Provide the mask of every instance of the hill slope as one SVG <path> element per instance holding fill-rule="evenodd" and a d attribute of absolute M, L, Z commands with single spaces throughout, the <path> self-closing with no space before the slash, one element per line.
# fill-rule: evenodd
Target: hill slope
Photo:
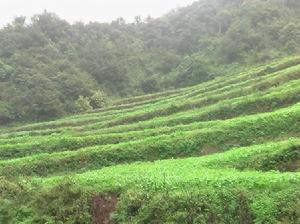
<path fill-rule="evenodd" d="M 116 223 L 300 223 L 299 207 L 300 159 L 300 57 L 290 57 L 244 71 L 238 74 L 225 76 L 191 87 L 116 101 L 109 107 L 52 121 L 2 129 L 0 133 L 0 197 L 3 202 L 0 206 L 0 223 L 92 223 L 107 223 L 111 218 Z"/>
<path fill-rule="evenodd" d="M 33 17 L 28 25 L 23 17 L 18 17 L 10 24 L 0 30 L 0 124 L 15 121 L 38 120 L 51 119 L 79 111 L 90 107 L 80 107 L 80 96 L 87 100 L 92 101 L 91 106 L 95 108 L 102 107 L 103 103 L 95 104 L 92 99 L 104 95 L 106 100 L 161 91 L 194 85 L 225 74 L 235 73 L 240 69 L 286 56 L 300 53 L 300 37 L 300 6 L 297 0 L 274 0 L 270 1 L 260 0 L 251 1 L 239 0 L 200 0 L 189 6 L 175 10 L 158 19 L 137 19 L 135 23 L 129 24 L 120 18 L 109 24 L 96 23 L 84 24 L 80 23 L 70 24 L 51 13 L 46 12 Z"/>

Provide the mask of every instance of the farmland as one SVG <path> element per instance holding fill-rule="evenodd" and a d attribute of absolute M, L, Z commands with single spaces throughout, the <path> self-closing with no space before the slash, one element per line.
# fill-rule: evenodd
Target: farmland
<path fill-rule="evenodd" d="M 230 74 L 190 87 L 115 101 L 108 107 L 47 122 L 33 123 L 0 128 L 0 197 L 3 202 L 0 206 L 0 212 L 5 214 L 0 223 L 104 223 L 110 220 L 115 223 L 300 223 L 300 187 L 300 70 L 300 57 L 288 57 L 279 60 L 253 67 L 237 74 Z M 112 209 L 99 214 L 99 201 Z"/>

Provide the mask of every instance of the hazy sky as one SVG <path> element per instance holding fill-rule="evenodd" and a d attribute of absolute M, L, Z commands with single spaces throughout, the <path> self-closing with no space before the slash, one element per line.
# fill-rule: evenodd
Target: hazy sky
<path fill-rule="evenodd" d="M 143 17 L 150 15 L 153 17 L 157 17 L 166 13 L 170 10 L 177 7 L 188 5 L 196 0 L 0 0 L 0 26 L 6 25 L 7 23 L 12 21 L 14 17 L 23 15 L 29 18 L 33 15 L 42 12 L 46 9 L 47 11 L 56 13 L 62 18 L 68 20 L 69 22 L 80 21 L 87 22 L 92 21 L 109 22 L 121 16 L 127 21 L 131 22 L 135 16 L 139 15 Z"/>

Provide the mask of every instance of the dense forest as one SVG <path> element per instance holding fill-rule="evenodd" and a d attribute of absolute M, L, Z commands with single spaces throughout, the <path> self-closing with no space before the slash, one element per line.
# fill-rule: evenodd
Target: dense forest
<path fill-rule="evenodd" d="M 232 71 L 287 55 L 292 55 L 300 52 L 300 3 L 296 0 L 273 0 L 269 1 L 259 0 L 201 0 L 187 7 L 177 9 L 157 19 L 136 17 L 134 23 L 128 23 L 120 17 L 109 24 L 94 22 L 88 24 L 78 23 L 70 24 L 52 13 L 46 12 L 34 16 L 28 24 L 25 17 L 18 17 L 12 22 L 0 30 L 0 124 L 16 121 L 48 119 L 75 112 L 102 107 L 113 99 L 187 86 L 203 82 Z"/>

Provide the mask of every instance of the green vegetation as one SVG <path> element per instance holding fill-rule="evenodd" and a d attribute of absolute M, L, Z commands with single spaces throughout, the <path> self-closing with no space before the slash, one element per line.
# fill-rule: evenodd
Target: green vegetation
<path fill-rule="evenodd" d="M 235 75 L 226 75 L 191 87 L 116 101 L 107 107 L 51 121 L 8 127 L 0 131 L 0 197 L 3 202 L 0 206 L 0 223 L 88 223 L 97 222 L 104 223 L 109 220 L 115 223 L 294 223 L 300 223 L 300 204 L 299 200 L 300 168 L 300 57 L 286 57 L 268 64 L 250 68 Z M 95 104 L 103 102 L 99 91 L 94 99 Z M 104 204 L 107 209 L 99 209 Z"/>
<path fill-rule="evenodd" d="M 0 127 L 0 224 L 108 223 L 134 224 L 181 223 L 218 224 L 222 223 L 245 224 L 300 224 L 300 66 L 299 45 L 300 4 L 295 0 L 253 1 L 231 0 L 202 1 L 187 7 L 176 10 L 160 18 L 142 21 L 137 16 L 135 24 L 129 24 L 120 18 L 110 24 L 91 23 L 87 25 L 77 23 L 72 25 L 47 12 L 33 17 L 30 24 L 25 24 L 23 17 L 16 18 L 13 23 L 0 30 L 0 120 L 2 124 L 14 121 L 8 125 Z M 62 116 L 73 112 L 77 112 L 72 115 Z M 60 116 L 57 120 L 48 120 Z"/>
<path fill-rule="evenodd" d="M 25 23 L 25 17 L 18 17 L 11 23 L 0 30 L 0 123 L 51 119 L 71 113 L 88 111 L 101 108 L 110 103 L 116 108 L 130 108 L 134 105 L 146 106 L 139 101 L 149 99 L 148 104 L 158 100 L 157 96 L 149 93 L 170 90 L 159 95 L 161 98 L 178 94 L 176 88 L 190 86 L 213 79 L 222 75 L 232 75 L 252 66 L 286 56 L 299 54 L 300 48 L 299 28 L 300 20 L 300 7 L 298 1 L 292 0 L 253 1 L 235 0 L 218 0 L 214 1 L 200 0 L 187 7 L 175 10 L 158 19 L 142 19 L 138 17 L 135 23 L 127 23 L 121 17 L 109 24 L 101 23 L 91 23 L 86 25 L 79 22 L 72 25 L 48 12 L 34 16 L 29 24 Z M 112 104 L 111 100 L 143 94 L 149 95 L 119 100 Z"/>

